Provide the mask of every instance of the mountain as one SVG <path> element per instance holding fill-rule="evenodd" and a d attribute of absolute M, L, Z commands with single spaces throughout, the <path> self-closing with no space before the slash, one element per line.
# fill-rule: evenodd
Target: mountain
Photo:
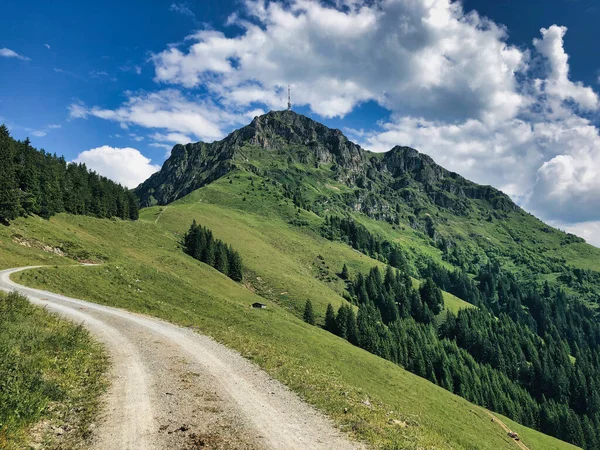
<path fill-rule="evenodd" d="M 598 437 L 593 430 L 600 425 L 600 327 L 596 310 L 600 301 L 600 250 L 586 244 L 582 239 L 552 228 L 517 206 L 507 195 L 490 186 L 481 186 L 441 167 L 428 156 L 408 147 L 397 146 L 384 153 L 372 153 L 349 141 L 342 132 L 290 111 L 275 111 L 255 118 L 251 123 L 217 142 L 177 145 L 161 170 L 134 190 L 145 207 L 168 205 L 216 211 L 225 208 L 229 211 L 218 220 L 203 213 L 201 221 L 221 227 L 235 216 L 242 223 L 259 214 L 268 221 L 283 220 L 297 233 L 322 236 L 333 242 L 342 242 L 377 260 L 399 269 L 402 279 L 375 271 L 361 271 L 359 277 L 344 284 L 337 283 L 325 265 L 331 254 L 325 250 L 317 257 L 318 277 L 358 307 L 357 338 L 347 333 L 355 325 L 334 325 L 331 311 L 325 328 L 352 342 L 478 404 L 485 405 L 537 429 L 586 448 L 597 448 Z M 279 266 L 269 278 L 279 280 L 276 288 L 286 292 L 294 287 Z M 435 290 L 440 288 L 477 308 L 453 307 Z M 279 230 L 268 233 L 270 239 L 277 237 L 291 255 L 296 251 Z M 426 281 L 416 295 L 410 277 Z M 267 263 L 253 263 L 253 272 L 263 274 Z M 292 306 L 301 315 L 302 302 Z M 254 258 L 272 257 L 251 252 Z M 312 302 L 317 293 L 305 293 Z M 341 308 L 338 317 L 350 314 Z"/>
<path fill-rule="evenodd" d="M 0 229 L 0 266 L 65 264 L 24 273 L 20 281 L 48 290 L 156 316 L 199 330 L 239 351 L 329 415 L 342 428 L 376 448 L 507 449 L 515 446 L 497 420 L 490 421 L 491 410 L 533 450 L 575 448 L 563 440 L 587 449 L 600 448 L 600 323 L 597 312 L 600 287 L 600 250 L 571 235 L 549 227 L 514 204 L 506 195 L 491 187 L 477 185 L 437 165 L 431 158 L 407 147 L 396 147 L 384 154 L 366 152 L 339 132 L 293 112 L 270 112 L 218 142 L 176 146 L 161 171 L 135 189 L 144 206 L 137 221 L 57 214 L 48 221 L 34 217 L 18 218 Z M 72 266 L 73 259 L 104 263 L 83 269 Z M 229 259 L 242 266 L 242 276 L 231 277 Z M 315 324 L 302 322 L 303 312 L 312 306 Z M 250 309 L 255 302 L 267 305 L 266 309 Z"/>
<path fill-rule="evenodd" d="M 445 260 L 468 271 L 473 271 L 473 264 L 485 265 L 492 257 L 524 275 L 539 279 L 538 275 L 564 272 L 566 262 L 579 270 L 600 269 L 600 265 L 581 258 L 581 254 L 598 253 L 581 239 L 548 226 L 520 208 L 505 194 L 495 188 L 474 183 L 438 165 L 428 156 L 408 147 L 397 146 L 384 153 L 372 153 L 349 141 L 340 130 L 329 128 L 307 117 L 291 111 L 273 111 L 256 118 L 249 124 L 217 142 L 176 145 L 162 169 L 135 189 L 142 206 L 166 205 L 222 177 L 239 170 L 255 174 L 277 184 L 296 204 L 321 216 L 352 213 L 361 213 L 363 218 L 387 223 L 388 238 L 395 233 L 394 227 L 408 227 L 423 235 L 427 244 L 442 250 Z M 589 294 L 589 287 L 574 286 L 580 293 Z"/>
<path fill-rule="evenodd" d="M 296 163 L 330 171 L 329 178 L 350 187 L 356 186 L 384 194 L 393 188 L 404 201 L 414 202 L 416 196 L 426 198 L 428 202 L 462 215 L 468 214 L 469 210 L 467 199 L 485 199 L 495 208 L 510 210 L 519 209 L 508 196 L 489 186 L 479 186 L 439 166 L 428 156 L 408 147 L 397 146 L 385 153 L 375 153 L 365 150 L 348 140 L 340 130 L 329 128 L 305 116 L 287 110 L 276 111 L 257 117 L 248 125 L 232 133 L 223 140 L 209 144 L 201 143 L 174 146 L 170 157 L 159 172 L 153 175 L 135 190 L 144 206 L 165 205 L 239 167 L 244 167 L 262 174 L 280 179 L 285 179 L 284 171 L 292 164 Z M 399 199 L 382 195 L 384 202 L 368 210 L 372 214 L 379 213 L 384 215 L 391 205 Z M 266 167 L 252 163 L 269 160 L 272 164 Z M 267 155 L 255 154 L 257 149 L 267 150 Z M 353 208 L 360 209 L 360 196 Z M 273 165 L 279 160 L 281 165 Z"/>

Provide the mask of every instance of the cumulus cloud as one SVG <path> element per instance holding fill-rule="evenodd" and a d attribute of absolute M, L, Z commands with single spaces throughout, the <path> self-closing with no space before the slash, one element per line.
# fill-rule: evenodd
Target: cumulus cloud
<path fill-rule="evenodd" d="M 376 131 L 355 133 L 356 139 L 364 145 L 377 151 L 384 151 L 397 144 L 409 145 L 429 154 L 444 166 L 482 184 L 492 184 L 510 195 L 519 203 L 542 218 L 564 224 L 572 224 L 582 221 L 600 220 L 600 150 L 600 130 L 583 112 L 597 111 L 600 105 L 593 89 L 570 80 L 568 61 L 563 45 L 566 28 L 552 26 L 541 30 L 541 39 L 533 40 L 535 52 L 532 58 L 543 71 L 525 71 L 519 85 L 524 104 L 514 115 L 499 121 L 488 121 L 473 117 L 463 121 L 451 122 L 406 116 L 396 113 Z"/>
<path fill-rule="evenodd" d="M 0 48 L 0 57 L 13 58 L 19 59 L 25 61 L 29 61 L 31 58 L 21 55 L 14 51 L 10 49 L 6 48 Z"/>
<path fill-rule="evenodd" d="M 565 51 L 563 39 L 567 31 L 566 27 L 553 25 L 547 29 L 541 28 L 542 39 L 534 39 L 533 43 L 536 49 L 545 60 L 548 67 L 548 72 L 546 80 L 539 80 L 539 87 L 550 95 L 560 100 L 571 100 L 577 104 L 580 108 L 587 110 L 595 110 L 599 107 L 598 97 L 594 91 L 589 87 L 584 86 L 581 82 L 573 82 L 569 80 L 569 66 L 568 61 L 569 57 Z"/>
<path fill-rule="evenodd" d="M 160 169 L 160 166 L 152 164 L 150 159 L 147 158 L 136 149 L 132 148 L 116 148 L 105 145 L 100 147 L 81 152 L 73 162 L 80 163 L 85 163 L 88 168 L 129 188 L 134 188 L 154 173 Z"/>
<path fill-rule="evenodd" d="M 89 108 L 80 102 L 69 105 L 69 117 L 73 119 L 84 118 L 91 116 L 117 122 L 123 127 L 137 125 L 147 128 L 163 129 L 173 133 L 190 134 L 196 136 L 199 140 L 212 141 L 223 137 L 225 128 L 244 123 L 247 119 L 245 115 L 228 112 L 209 101 L 186 97 L 179 90 L 167 89 L 152 93 L 130 93 L 127 101 L 117 109 L 106 109 L 96 106 Z"/>
<path fill-rule="evenodd" d="M 284 4 L 251 0 L 246 3 L 246 20 L 234 15 L 229 21 L 245 29 L 239 37 L 229 37 L 218 31 L 204 30 L 186 38 L 191 45 L 183 49 L 173 46 L 153 56 L 157 81 L 176 84 L 189 88 L 204 85 L 227 101 L 246 106 L 256 101 L 278 109 L 285 105 L 285 85 L 292 83 L 295 104 L 308 105 L 315 112 L 326 117 L 345 115 L 361 102 L 374 100 L 390 110 L 415 115 L 429 114 L 449 121 L 471 117 L 494 121 L 513 114 L 525 101 L 515 87 L 515 73 L 527 67 L 527 54 L 505 43 L 506 30 L 472 12 L 465 15 L 460 4 L 448 0 L 414 1 L 345 2 L 341 9 L 314 1 L 297 0 Z"/>

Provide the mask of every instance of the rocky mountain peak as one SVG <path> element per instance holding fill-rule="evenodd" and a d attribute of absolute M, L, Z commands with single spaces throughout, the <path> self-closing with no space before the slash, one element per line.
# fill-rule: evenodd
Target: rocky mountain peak
<path fill-rule="evenodd" d="M 271 112 L 255 117 L 250 124 L 235 131 L 222 140 L 211 143 L 202 142 L 176 146 L 161 170 L 152 176 L 136 189 L 142 205 L 167 204 L 223 176 L 237 168 L 244 168 L 256 172 L 272 170 L 256 159 L 265 158 L 258 153 L 253 153 L 256 148 L 267 150 L 272 155 L 267 158 L 280 161 L 281 165 L 267 165 L 277 171 L 267 174 L 275 179 L 288 179 L 290 175 L 283 167 L 290 167 L 295 164 L 304 165 L 308 170 L 324 168 L 329 177 L 336 182 L 367 190 L 358 196 L 373 195 L 379 199 L 367 209 L 373 214 L 386 214 L 390 207 L 385 198 L 391 190 L 405 197 L 404 201 L 414 201 L 413 197 L 420 192 L 438 206 L 449 209 L 458 214 L 468 214 L 465 199 L 485 199 L 498 209 L 513 210 L 517 208 L 507 196 L 491 187 L 477 185 L 436 164 L 432 158 L 410 147 L 398 146 L 383 154 L 369 152 L 352 142 L 338 129 L 332 129 L 310 118 L 292 111 L 284 110 Z M 365 208 L 365 198 L 354 208 Z M 296 182 L 299 187 L 304 181 L 298 176 Z"/>

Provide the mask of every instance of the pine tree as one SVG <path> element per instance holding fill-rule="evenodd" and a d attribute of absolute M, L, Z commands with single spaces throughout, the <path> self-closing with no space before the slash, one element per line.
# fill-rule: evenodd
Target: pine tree
<path fill-rule="evenodd" d="M 216 247 L 215 258 L 215 263 L 214 267 L 222 273 L 227 275 L 229 268 L 227 252 L 227 247 L 221 242 L 219 242 Z"/>
<path fill-rule="evenodd" d="M 330 302 L 327 307 L 325 318 L 325 329 L 330 332 L 336 334 L 337 334 L 336 320 L 334 311 L 333 307 Z"/>
<path fill-rule="evenodd" d="M 2 125 L 0 128 L 0 221 L 7 223 L 11 220 L 14 220 L 19 214 L 20 207 L 15 174 L 14 153 L 14 145 L 6 126 Z"/>
<path fill-rule="evenodd" d="M 358 346 L 358 333 L 356 321 L 356 316 L 352 307 L 348 307 L 348 311 L 346 329 L 347 337 L 348 341 L 354 345 Z"/>
<path fill-rule="evenodd" d="M 36 214 L 46 218 L 61 212 L 67 212 L 73 214 L 89 214 L 100 218 L 109 217 L 117 217 L 136 220 L 138 216 L 138 207 L 135 195 L 121 186 L 93 172 L 89 172 L 83 164 L 67 163 L 63 157 L 58 157 L 32 147 L 29 140 L 17 141 L 10 137 L 6 126 L 0 126 L 0 220 L 6 222 L 20 215 Z"/>
<path fill-rule="evenodd" d="M 422 283 L 419 290 L 423 304 L 428 306 L 428 307 L 434 315 L 439 314 L 443 308 L 444 304 L 443 296 L 441 291 L 434 282 L 431 278 L 427 278 L 424 283 Z"/>
<path fill-rule="evenodd" d="M 303 318 L 305 322 L 311 325 L 315 325 L 315 321 L 313 308 L 311 300 L 307 300 L 305 304 L 304 315 L 303 313 Z"/>
<path fill-rule="evenodd" d="M 349 307 L 343 304 L 339 307 L 335 322 L 335 326 L 336 334 L 344 339 L 348 338 L 347 330 L 348 324 Z"/>
<path fill-rule="evenodd" d="M 344 280 L 348 280 L 349 278 L 349 274 L 348 269 L 346 265 L 347 264 L 344 264 L 341 272 L 340 277 Z"/>
<path fill-rule="evenodd" d="M 240 282 L 243 280 L 242 265 L 242 260 L 239 254 L 230 247 L 229 250 L 229 268 L 228 273 L 229 277 L 236 281 Z"/>
<path fill-rule="evenodd" d="M 201 258 L 202 262 L 214 267 L 215 259 L 215 241 L 213 240 L 211 235 L 209 235 L 205 246 L 203 250 Z"/>

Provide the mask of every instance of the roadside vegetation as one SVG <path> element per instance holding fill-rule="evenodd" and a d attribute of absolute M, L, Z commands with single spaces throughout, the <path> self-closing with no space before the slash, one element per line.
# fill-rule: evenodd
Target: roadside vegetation
<path fill-rule="evenodd" d="M 107 367 L 107 360 L 100 345 L 94 342 L 82 327 L 60 319 L 41 308 L 31 305 L 25 297 L 15 293 L 0 293 L 0 449 L 43 448 L 71 448 L 80 444 L 90 437 L 90 426 L 98 409 L 99 396 L 105 389 L 104 373 Z"/>

